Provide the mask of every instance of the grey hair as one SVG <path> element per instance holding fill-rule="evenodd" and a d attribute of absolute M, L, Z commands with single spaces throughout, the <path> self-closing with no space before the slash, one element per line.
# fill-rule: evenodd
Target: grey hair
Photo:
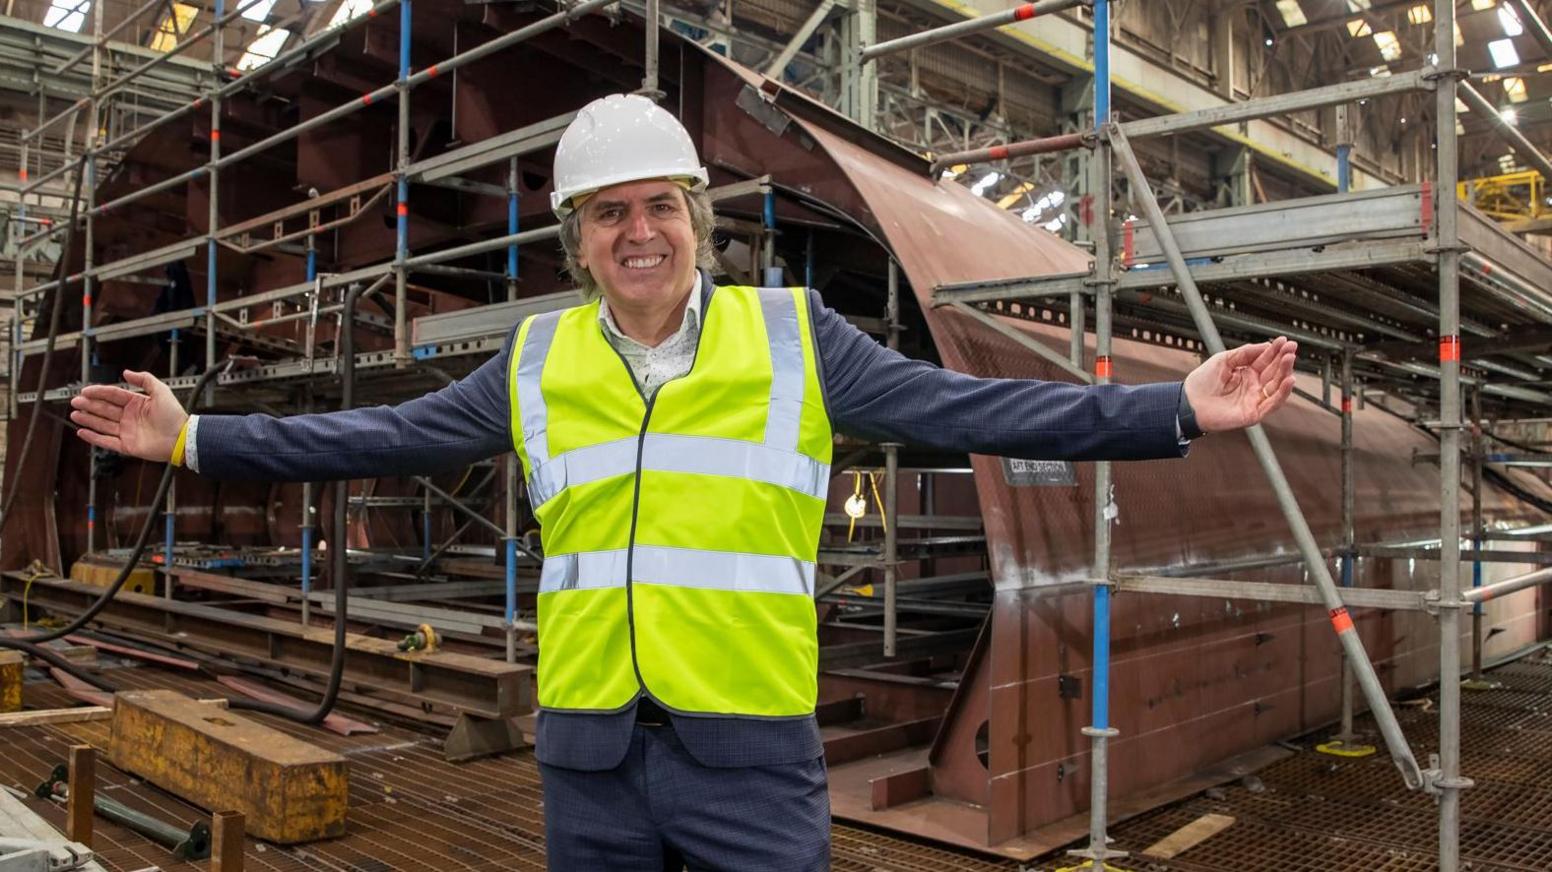
<path fill-rule="evenodd" d="M 565 257 L 565 267 L 585 301 L 590 302 L 602 296 L 602 290 L 588 269 L 579 263 L 582 231 L 582 208 L 571 210 L 562 220 L 559 234 Z M 715 219 L 711 200 L 705 191 L 683 190 L 696 242 L 696 266 L 713 271 L 716 264 L 712 236 L 715 226 Z"/>

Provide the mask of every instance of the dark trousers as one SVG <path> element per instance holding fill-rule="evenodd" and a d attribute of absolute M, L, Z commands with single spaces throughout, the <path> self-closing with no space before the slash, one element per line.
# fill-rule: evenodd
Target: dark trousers
<path fill-rule="evenodd" d="M 670 726 L 637 725 L 624 761 L 616 769 L 591 772 L 541 765 L 549 870 L 606 870 L 656 872 L 679 869 L 802 872 L 830 868 L 830 811 L 823 757 L 790 765 L 725 768 L 704 767 L 688 754 Z"/>

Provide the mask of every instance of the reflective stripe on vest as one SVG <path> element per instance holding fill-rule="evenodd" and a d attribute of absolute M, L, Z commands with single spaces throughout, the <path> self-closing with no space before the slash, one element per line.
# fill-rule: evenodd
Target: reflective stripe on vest
<path fill-rule="evenodd" d="M 631 563 L 633 582 L 640 584 L 669 584 L 686 587 L 813 596 L 816 564 L 787 557 L 636 545 Z M 540 592 L 623 587 L 628 549 L 558 555 L 546 559 L 541 573 Z"/>
<path fill-rule="evenodd" d="M 704 312 L 696 360 L 689 373 L 662 386 L 653 398 L 642 398 L 628 369 L 600 331 L 597 304 L 532 317 L 520 330 L 510 374 L 514 437 L 546 548 L 539 595 L 541 707 L 554 710 L 616 711 L 644 690 L 669 708 L 695 713 L 777 717 L 808 716 L 817 696 L 817 640 L 813 602 L 817 544 L 829 482 L 830 426 L 820 393 L 805 291 L 790 289 L 717 288 Z M 763 343 L 768 354 L 748 354 Z"/>

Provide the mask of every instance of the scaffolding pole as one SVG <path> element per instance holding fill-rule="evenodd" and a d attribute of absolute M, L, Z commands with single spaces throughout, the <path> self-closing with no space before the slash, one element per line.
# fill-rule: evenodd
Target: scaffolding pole
<path fill-rule="evenodd" d="M 866 47 L 860 52 L 860 60 L 864 63 L 885 55 L 949 40 L 963 36 L 1029 20 L 1041 15 L 1049 15 L 1080 6 L 1100 6 L 1093 0 L 1041 0 L 1034 3 L 1026 3 L 1010 9 L 931 29 Z M 1099 13 L 1096 7 L 1095 14 L 1096 28 L 1098 25 Z"/>
<path fill-rule="evenodd" d="M 1109 859 L 1125 855 L 1108 847 L 1108 743 L 1120 733 L 1109 723 L 1110 636 L 1111 632 L 1111 587 L 1100 583 L 1093 590 L 1093 691 L 1091 724 L 1081 730 L 1091 740 L 1089 836 L 1088 846 L 1072 853 L 1089 859 L 1092 868 L 1104 870 Z M 1112 304 L 1114 267 L 1111 248 L 1110 223 L 1112 210 L 1111 151 L 1107 143 L 1100 142 L 1089 162 L 1090 195 L 1093 199 L 1090 233 L 1093 244 L 1093 274 L 1096 344 L 1093 384 L 1109 384 L 1112 377 Z M 1108 125 L 1111 113 L 1110 51 L 1111 47 L 1111 12 L 1108 0 L 1094 2 L 1093 51 L 1094 55 L 1093 112 L 1091 136 L 1096 136 Z M 1094 538 L 1093 577 L 1109 580 L 1111 570 L 1111 527 L 1118 514 L 1114 501 L 1111 463 L 1101 460 L 1094 465 Z M 1081 349 L 1081 336 L 1072 348 Z"/>
<path fill-rule="evenodd" d="M 395 294 L 393 337 L 395 366 L 402 368 L 408 366 L 412 360 L 409 347 L 407 314 L 408 202 L 408 171 L 410 163 L 410 78 L 412 22 L 412 0 L 400 0 L 398 74 L 396 82 L 398 119 L 395 172 L 396 200 Z"/>
<path fill-rule="evenodd" d="M 88 206 L 95 200 L 95 153 L 101 121 L 101 99 L 95 95 L 102 72 L 103 2 L 93 3 L 94 43 L 91 52 L 91 77 L 94 94 L 90 99 L 87 111 L 88 128 L 83 147 L 85 197 Z M 83 271 L 86 276 L 82 285 L 82 337 L 80 351 L 80 369 L 82 384 L 90 383 L 95 349 L 92 340 L 94 282 L 90 274 L 94 263 L 95 223 L 88 208 L 84 224 Z M 98 450 L 89 448 L 86 530 L 86 554 L 95 553 L 98 488 L 97 475 Z M 65 146 L 67 158 L 74 136 L 74 123 L 68 129 Z M 61 252 L 61 258 L 68 258 L 68 252 Z M 64 297 L 62 289 L 56 296 Z"/>
<path fill-rule="evenodd" d="M 893 658 L 897 655 L 898 633 L 898 581 L 897 576 L 898 544 L 897 488 L 899 443 L 884 443 L 885 473 L 883 504 L 880 509 L 884 522 L 883 565 L 884 587 L 884 657 Z M 892 350 L 898 350 L 899 324 L 899 272 L 897 263 L 891 254 L 888 261 L 886 308 L 886 346 Z"/>
<path fill-rule="evenodd" d="M 1454 0 L 1434 0 L 1435 46 L 1440 74 L 1435 95 L 1437 177 L 1436 182 L 1436 237 L 1439 287 L 1440 469 L 1441 482 L 1439 615 L 1440 649 L 1439 773 L 1436 784 L 1439 794 L 1439 872 L 1459 872 L 1460 791 L 1472 784 L 1460 774 L 1460 520 L 1460 439 L 1461 411 L 1459 277 L 1461 254 L 1456 191 L 1458 174 L 1456 45 L 1454 39 L 1456 13 Z"/>
<path fill-rule="evenodd" d="M 1431 779 L 1421 771 L 1390 706 L 1383 687 L 1365 651 L 1339 591 L 1263 428 L 1258 423 L 1245 431 L 1293 533 L 1298 548 L 1328 610 L 1332 623 L 1393 759 L 1409 789 L 1428 787 Z M 1181 293 L 1188 306 L 1197 331 L 1212 354 L 1221 353 L 1226 348 L 1168 224 L 1121 128 L 1113 125 L 1108 130 L 1111 145 L 1131 185 L 1134 203 L 1142 209 L 1162 248 Z"/>

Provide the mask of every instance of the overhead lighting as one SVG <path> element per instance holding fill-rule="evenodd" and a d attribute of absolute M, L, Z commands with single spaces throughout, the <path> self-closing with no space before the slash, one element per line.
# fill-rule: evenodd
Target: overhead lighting
<path fill-rule="evenodd" d="M 53 0 L 45 13 L 43 22 L 45 26 L 76 33 L 80 32 L 84 24 L 86 14 L 90 9 L 90 2 L 79 2 L 79 0 Z"/>
<path fill-rule="evenodd" d="M 1512 153 L 1505 153 L 1498 158 L 1498 162 L 1500 167 L 1501 172 L 1506 173 L 1513 172 L 1516 168 L 1516 161 Z"/>
<path fill-rule="evenodd" d="M 1369 73 L 1370 77 L 1387 77 L 1392 74 L 1390 69 L 1385 66 L 1379 66 L 1370 68 Z M 1359 102 L 1361 106 L 1368 101 L 1361 100 Z"/>
<path fill-rule="evenodd" d="M 996 184 L 1001 178 L 1001 173 L 994 171 L 988 173 L 976 182 L 971 189 L 976 196 L 982 196 Z"/>
<path fill-rule="evenodd" d="M 1526 102 L 1528 96 L 1525 81 L 1522 77 L 1508 77 L 1503 80 L 1503 87 L 1511 102 L 1516 103 Z"/>
<path fill-rule="evenodd" d="M 1274 39 L 1269 36 L 1265 38 L 1264 43 L 1266 46 L 1270 47 L 1274 45 Z"/>
<path fill-rule="evenodd" d="M 1394 31 L 1384 31 L 1373 35 L 1373 39 L 1383 59 L 1387 61 L 1393 61 L 1399 59 L 1402 53 L 1402 47 Z"/>
<path fill-rule="evenodd" d="M 1347 22 L 1347 28 L 1351 36 L 1355 38 L 1371 35 L 1372 31 L 1370 25 L 1365 21 L 1361 19 L 1355 19 Z"/>
<path fill-rule="evenodd" d="M 1516 10 L 1508 6 L 1498 6 L 1497 16 L 1507 37 L 1515 37 L 1520 35 L 1525 31 Z"/>
<path fill-rule="evenodd" d="M 1424 4 L 1419 4 L 1408 8 L 1407 17 L 1410 24 L 1417 25 L 1421 25 L 1426 24 L 1432 21 L 1432 14 L 1430 8 Z"/>
<path fill-rule="evenodd" d="M 373 0 L 343 0 L 331 18 L 327 26 L 331 28 L 341 25 L 369 11 L 373 6 Z"/>
<path fill-rule="evenodd" d="M 1495 67 L 1501 69 L 1514 66 L 1520 64 L 1520 57 L 1511 39 L 1501 39 L 1490 42 L 1488 46 L 1491 57 Z"/>
<path fill-rule="evenodd" d="M 188 34 L 192 23 L 199 12 L 199 7 L 179 2 L 173 2 L 171 10 L 163 19 L 153 37 L 149 46 L 152 50 L 162 52 L 168 51 L 176 46 L 181 36 Z"/>
<path fill-rule="evenodd" d="M 1542 64 L 1537 67 L 1537 72 L 1540 73 L 1552 72 L 1552 63 L 1545 63 L 1547 64 Z"/>
<path fill-rule="evenodd" d="M 1307 20 L 1297 0 L 1277 0 L 1276 5 L 1287 27 L 1296 27 L 1306 24 Z"/>
<path fill-rule="evenodd" d="M 1518 116 L 1517 110 L 1511 107 L 1508 107 L 1501 110 L 1499 114 L 1502 120 L 1506 123 L 1512 126 L 1517 124 Z"/>
<path fill-rule="evenodd" d="M 244 53 L 236 64 L 238 70 L 245 71 L 259 67 L 270 61 L 278 54 L 292 34 L 289 30 L 260 25 L 257 36 L 248 44 Z"/>
<path fill-rule="evenodd" d="M 268 18 L 270 11 L 274 7 L 276 0 L 258 0 L 258 2 L 254 3 L 243 10 L 241 14 L 242 18 L 261 23 L 265 22 Z"/>

